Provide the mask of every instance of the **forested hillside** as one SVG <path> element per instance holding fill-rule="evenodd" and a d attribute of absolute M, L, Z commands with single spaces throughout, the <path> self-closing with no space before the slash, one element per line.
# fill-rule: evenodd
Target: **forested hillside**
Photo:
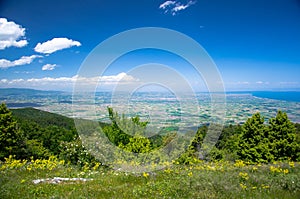
<path fill-rule="evenodd" d="M 224 127 L 218 141 L 209 154 L 199 155 L 203 140 L 207 133 L 208 126 L 203 126 L 199 127 L 195 136 L 186 152 L 176 160 L 180 163 L 189 164 L 198 159 L 211 160 L 227 160 L 234 161 L 239 159 L 254 163 L 257 162 L 269 162 L 288 159 L 296 161 L 299 160 L 300 154 L 299 139 L 300 141 L 299 124 L 292 124 L 285 113 L 279 111 L 276 117 L 271 119 L 266 123 L 263 117 L 257 112 L 242 125 L 232 125 Z M 75 127 L 74 120 L 70 118 L 56 114 L 43 111 L 32 108 L 15 109 L 9 110 L 3 103 L 1 106 L 1 153 L 0 157 L 2 160 L 9 155 L 16 155 L 17 158 L 25 159 L 34 158 L 45 158 L 53 155 L 75 164 L 83 165 L 85 162 L 94 164 L 96 160 L 85 148 L 82 144 Z M 105 136 L 115 145 L 127 151 L 138 153 L 146 153 L 164 146 L 168 144 L 174 137 L 174 129 L 149 138 L 143 136 L 143 130 L 147 126 L 147 122 L 142 122 L 139 117 L 127 118 L 114 112 L 112 108 L 107 108 L 111 122 L 110 124 L 99 123 Z M 121 124 L 126 126 L 127 132 L 132 131 L 132 133 L 128 134 L 118 126 Z"/>
<path fill-rule="evenodd" d="M 43 128 L 51 126 L 57 126 L 68 130 L 75 129 L 74 120 L 70 118 L 60 115 L 53 113 L 48 112 L 32 108 L 23 108 L 19 109 L 11 109 L 12 112 L 14 117 L 16 118 L 19 123 L 34 122 Z"/>

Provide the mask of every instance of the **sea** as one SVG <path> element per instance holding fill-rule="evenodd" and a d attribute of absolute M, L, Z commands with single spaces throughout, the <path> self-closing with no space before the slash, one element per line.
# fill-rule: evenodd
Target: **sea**
<path fill-rule="evenodd" d="M 298 91 L 280 91 L 282 92 L 274 91 L 254 91 L 256 92 L 251 92 L 252 95 L 256 97 L 262 98 L 266 98 L 270 99 L 279 100 L 287 101 L 300 102 L 300 92 Z"/>

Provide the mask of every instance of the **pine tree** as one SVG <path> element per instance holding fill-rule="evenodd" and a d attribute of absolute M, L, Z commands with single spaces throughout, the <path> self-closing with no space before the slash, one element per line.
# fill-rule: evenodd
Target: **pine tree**
<path fill-rule="evenodd" d="M 247 161 L 252 163 L 257 162 L 265 162 L 272 161 L 273 157 L 270 151 L 268 144 L 269 143 L 268 138 L 264 135 L 266 135 L 266 130 L 267 130 L 264 124 L 264 119 L 265 118 L 261 117 L 260 113 L 255 113 L 252 117 L 248 119 L 242 127 L 242 132 L 239 138 L 238 150 L 237 153 L 240 158 Z"/>
<path fill-rule="evenodd" d="M 3 102 L 0 106 L 0 159 L 2 159 L 7 156 L 12 155 L 18 154 L 19 150 L 19 146 L 21 141 L 21 135 L 20 131 L 17 126 L 17 122 L 15 120 L 12 116 L 12 112 L 8 109 L 4 103 Z"/>
<path fill-rule="evenodd" d="M 297 158 L 297 151 L 299 154 L 299 145 L 296 141 L 296 129 L 295 127 L 288 118 L 287 114 L 280 111 L 278 111 L 277 115 L 275 118 L 271 118 L 269 121 L 268 132 L 268 136 L 270 144 L 271 151 L 274 156 L 275 160 L 279 160 L 288 159 L 296 160 Z"/>

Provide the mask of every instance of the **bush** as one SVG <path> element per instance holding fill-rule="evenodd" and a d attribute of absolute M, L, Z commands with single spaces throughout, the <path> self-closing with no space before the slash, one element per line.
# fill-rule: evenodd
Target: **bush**
<path fill-rule="evenodd" d="M 59 157 L 67 162 L 72 164 L 75 165 L 83 166 L 87 164 L 89 164 L 91 167 L 98 162 L 95 158 L 95 157 L 90 154 L 87 149 L 83 146 L 80 138 L 78 137 L 76 138 L 74 138 L 74 140 L 70 142 L 61 142 L 59 149 L 60 149 Z"/>

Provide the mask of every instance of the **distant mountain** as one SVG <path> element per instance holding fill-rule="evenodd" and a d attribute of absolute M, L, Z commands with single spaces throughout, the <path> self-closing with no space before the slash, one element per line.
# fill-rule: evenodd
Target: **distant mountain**
<path fill-rule="evenodd" d="M 0 88 L 0 103 L 5 102 L 7 106 L 7 107 L 12 108 L 33 107 L 40 107 L 42 106 L 50 100 L 56 100 L 61 96 L 70 96 L 70 93 L 65 92 L 61 91 L 53 91 L 37 90 L 33 89 L 15 88 Z"/>
<path fill-rule="evenodd" d="M 0 88 L 0 95 L 2 96 L 6 96 L 11 95 L 9 96 L 16 95 L 47 95 L 55 93 L 57 94 L 62 93 L 66 93 L 62 91 L 54 91 L 38 90 L 33 89 L 19 88 Z"/>

